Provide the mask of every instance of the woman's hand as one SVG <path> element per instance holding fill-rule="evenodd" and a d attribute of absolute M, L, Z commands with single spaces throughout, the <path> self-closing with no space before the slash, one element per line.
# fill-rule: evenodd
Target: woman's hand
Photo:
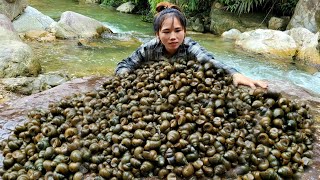
<path fill-rule="evenodd" d="M 128 68 L 120 68 L 122 69 L 118 69 L 116 72 L 116 74 L 123 77 L 127 76 L 130 71 Z"/>
<path fill-rule="evenodd" d="M 239 84 L 248 86 L 252 88 L 253 89 L 255 89 L 257 85 L 258 86 L 262 88 L 267 88 L 268 86 L 268 84 L 266 82 L 258 80 L 253 80 L 239 73 L 236 73 L 232 75 L 233 79 L 233 82 L 235 86 L 238 86 Z"/>

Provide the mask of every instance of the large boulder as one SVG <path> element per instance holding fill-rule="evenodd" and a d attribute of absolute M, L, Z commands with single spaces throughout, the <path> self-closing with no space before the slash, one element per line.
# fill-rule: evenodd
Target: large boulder
<path fill-rule="evenodd" d="M 225 39 L 235 40 L 238 39 L 241 34 L 241 32 L 237 29 L 230 29 L 230 30 L 223 33 L 222 33 L 221 37 Z"/>
<path fill-rule="evenodd" d="M 127 13 L 132 13 L 135 7 L 135 4 L 130 1 L 125 3 L 124 3 L 119 6 L 116 10 L 120 12 Z"/>
<path fill-rule="evenodd" d="M 5 15 L 4 14 L 0 14 L 0 27 L 5 28 L 7 30 L 14 32 L 15 30 L 12 24 L 10 19 Z"/>
<path fill-rule="evenodd" d="M 41 69 L 39 62 L 34 59 L 33 56 L 32 49 L 26 44 L 20 41 L 12 40 L 5 40 L 0 43 L 0 78 L 8 77 L 29 76 L 38 75 Z"/>
<path fill-rule="evenodd" d="M 5 90 L 20 94 L 27 95 L 29 95 L 41 92 L 47 90 L 64 83 L 71 79 L 66 76 L 66 75 L 54 73 L 49 73 L 51 74 L 40 74 L 39 76 L 35 77 L 30 77 L 10 78 L 6 78 L 0 79 L 0 83 L 4 86 Z"/>
<path fill-rule="evenodd" d="M 47 30 L 53 22 L 56 22 L 51 18 L 43 14 L 36 9 L 30 6 L 28 6 L 25 10 L 23 14 L 17 19 L 13 21 L 13 25 L 16 31 L 21 32 L 25 32 L 33 30 Z"/>
<path fill-rule="evenodd" d="M 269 29 L 278 30 L 285 30 L 290 20 L 291 19 L 287 16 L 285 17 L 280 18 L 278 17 L 271 17 L 269 21 L 268 22 L 268 27 Z"/>
<path fill-rule="evenodd" d="M 5 15 L 11 20 L 12 20 L 22 13 L 27 6 L 28 2 L 27 0 L 18 0 L 12 1 L 4 0 L 0 0 L 0 12 Z"/>
<path fill-rule="evenodd" d="M 299 27 L 303 27 L 309 30 L 314 33 L 315 33 L 320 30 L 320 1 L 318 0 L 299 0 L 299 1 L 296 6 L 294 13 L 287 27 L 287 29 L 295 28 Z"/>
<path fill-rule="evenodd" d="M 298 51 L 295 57 L 298 60 L 313 64 L 317 64 L 320 65 L 320 50 L 319 45 L 320 47 L 319 38 L 319 32 L 315 34 L 311 32 L 308 29 L 300 27 L 298 28 L 294 28 L 287 31 L 286 31 L 295 41 L 297 45 L 298 49 Z"/>
<path fill-rule="evenodd" d="M 0 42 L 2 42 L 6 40 L 13 40 L 20 41 L 20 39 L 18 35 L 17 35 L 13 26 L 9 18 L 2 14 L 0 14 Z"/>
<path fill-rule="evenodd" d="M 193 30 L 197 32 L 204 32 L 205 30 L 204 23 L 203 23 L 201 18 L 198 17 L 196 18 L 195 19 L 192 23 L 191 25 Z"/>
<path fill-rule="evenodd" d="M 100 22 L 96 20 L 86 16 L 71 11 L 67 11 L 63 13 L 62 12 L 61 19 L 57 23 L 53 23 L 52 26 L 51 31 L 56 34 L 54 35 L 58 38 L 66 39 L 75 38 L 90 38 L 99 37 L 102 33 L 106 31 L 110 33 L 112 33 L 112 31 L 105 26 Z"/>
<path fill-rule="evenodd" d="M 27 76 L 37 75 L 41 69 L 39 62 L 34 59 L 31 47 L 26 44 L 22 42 L 20 38 L 14 30 L 9 19 L 2 16 L 0 16 L 0 74 L 0 78 L 8 77 Z"/>
<path fill-rule="evenodd" d="M 293 28 L 289 30 L 285 31 L 288 35 L 289 35 L 294 39 L 296 43 L 298 48 L 300 49 L 302 47 L 306 44 L 310 43 L 315 38 L 315 34 L 311 32 L 308 29 L 300 27 L 298 28 Z"/>
<path fill-rule="evenodd" d="M 297 46 L 293 38 L 284 32 L 275 30 L 258 29 L 256 30 L 250 31 L 242 33 L 237 39 L 235 43 L 237 47 L 239 47 L 244 50 L 253 53 L 262 55 L 266 57 L 272 58 L 276 58 L 286 60 L 291 60 L 295 54 L 297 49 Z"/>
<path fill-rule="evenodd" d="M 229 12 L 224 10 L 216 5 L 218 3 L 213 3 L 210 14 L 211 23 L 210 24 L 210 32 L 217 35 L 221 35 L 222 33 L 231 29 L 237 29 L 243 32 L 256 29 L 259 28 L 267 28 L 267 27 L 266 23 L 261 23 L 264 19 L 265 15 L 259 14 L 253 14 L 251 13 L 243 14 L 240 16 L 235 13 Z"/>

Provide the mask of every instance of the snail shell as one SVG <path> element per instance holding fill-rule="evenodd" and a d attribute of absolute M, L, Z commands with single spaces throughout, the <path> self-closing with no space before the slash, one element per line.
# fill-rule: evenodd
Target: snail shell
<path fill-rule="evenodd" d="M 193 175 L 194 173 L 194 166 L 193 168 L 192 164 L 188 164 L 183 168 L 182 173 L 183 177 L 189 177 Z"/>

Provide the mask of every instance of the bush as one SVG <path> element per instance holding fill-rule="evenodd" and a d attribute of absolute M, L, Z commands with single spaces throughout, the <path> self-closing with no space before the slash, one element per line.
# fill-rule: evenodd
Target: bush
<path fill-rule="evenodd" d="M 293 14 L 295 7 L 298 1 L 299 0 L 219 0 L 219 2 L 225 5 L 227 10 L 233 12 L 235 12 L 239 14 L 252 12 L 256 11 L 257 12 L 272 12 L 277 15 L 289 15 L 289 16 Z"/>
<path fill-rule="evenodd" d="M 102 0 L 104 1 L 100 4 L 107 6 L 117 7 L 121 5 L 123 3 L 127 1 L 124 0 Z"/>

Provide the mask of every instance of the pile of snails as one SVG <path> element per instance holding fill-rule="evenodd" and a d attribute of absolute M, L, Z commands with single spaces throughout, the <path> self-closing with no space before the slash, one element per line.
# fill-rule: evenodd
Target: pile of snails
<path fill-rule="evenodd" d="M 3 180 L 54 179 L 130 179 L 152 177 L 163 179 L 171 178 L 186 179 L 228 178 L 235 179 L 288 179 L 299 178 L 306 167 L 312 163 L 313 130 L 312 128 L 313 120 L 305 103 L 293 101 L 278 94 L 268 93 L 262 89 L 251 90 L 235 87 L 232 83 L 232 77 L 220 69 L 215 69 L 210 62 L 202 63 L 180 59 L 174 62 L 162 61 L 145 64 L 137 70 L 124 75 L 111 77 L 95 91 L 66 97 L 57 103 L 50 104 L 47 110 L 35 110 L 28 113 L 29 121 L 17 126 L 11 135 L 1 145 L 4 161 L 0 173 Z"/>

